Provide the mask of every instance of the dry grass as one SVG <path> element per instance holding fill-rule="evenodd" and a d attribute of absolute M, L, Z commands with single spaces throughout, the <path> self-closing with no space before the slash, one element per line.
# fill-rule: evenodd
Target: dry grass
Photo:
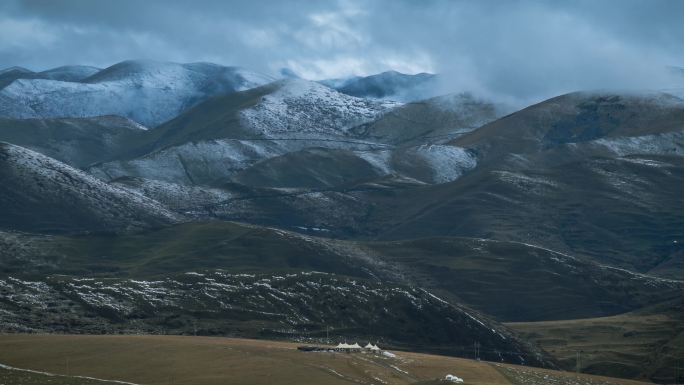
<path fill-rule="evenodd" d="M 312 384 L 325 385 L 357 383 L 362 384 L 409 384 L 442 378 L 449 373 L 465 378 L 466 384 L 507 385 L 514 384 L 493 365 L 483 362 L 449 357 L 399 352 L 396 359 L 366 354 L 320 353 L 297 352 L 295 343 L 207 337 L 155 336 L 19 335 L 0 335 L 0 362 L 12 366 L 63 374 L 88 376 L 106 379 L 127 381 L 146 385 L 165 384 L 211 385 L 216 384 Z M 633 384 L 629 382 L 617 381 L 610 384 Z"/>
<path fill-rule="evenodd" d="M 629 313 L 617 316 L 585 319 L 507 324 L 524 337 L 535 342 L 541 347 L 554 356 L 568 369 L 576 366 L 576 352 L 581 351 L 581 367 L 584 372 L 599 372 L 621 377 L 640 378 L 649 378 L 664 382 L 671 381 L 676 359 L 684 357 L 684 350 L 681 346 L 684 341 L 684 324 L 679 316 L 667 314 L 650 314 Z"/>
<path fill-rule="evenodd" d="M 504 364 L 493 364 L 499 371 L 515 385 L 633 385 L 644 384 L 644 382 L 600 376 L 581 374 L 577 374 L 572 372 L 543 369 Z"/>

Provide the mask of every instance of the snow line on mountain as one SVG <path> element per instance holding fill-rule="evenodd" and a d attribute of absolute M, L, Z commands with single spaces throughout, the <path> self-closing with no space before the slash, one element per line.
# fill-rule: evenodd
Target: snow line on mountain
<path fill-rule="evenodd" d="M 370 187 L 363 188 L 355 187 L 347 189 L 325 188 L 318 189 L 314 188 L 291 192 L 287 192 L 266 194 L 234 197 L 225 200 L 203 206 L 201 207 L 205 209 L 209 209 L 232 202 L 267 198 L 287 197 L 330 192 L 354 192 L 371 191 L 376 188 Z M 384 190 L 401 190 L 401 188 L 395 188 L 389 187 Z M 247 224 L 246 222 L 241 224 Z"/>
<path fill-rule="evenodd" d="M 343 143 L 358 144 L 371 146 L 375 146 L 387 148 L 395 148 L 395 145 L 375 142 L 371 142 L 358 140 L 352 140 L 332 139 L 326 138 L 306 137 L 278 138 L 250 137 L 237 139 L 233 138 L 222 138 L 222 140 L 229 141 L 234 141 L 232 140 L 241 141 L 317 141 L 324 142 Z"/>

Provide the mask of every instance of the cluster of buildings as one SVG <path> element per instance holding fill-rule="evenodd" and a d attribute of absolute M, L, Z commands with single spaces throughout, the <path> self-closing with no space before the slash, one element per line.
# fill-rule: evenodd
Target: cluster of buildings
<path fill-rule="evenodd" d="M 336 346 L 332 347 L 310 346 L 299 346 L 297 350 L 304 351 L 319 351 L 334 352 L 357 353 L 363 352 L 376 353 L 380 353 L 383 351 L 377 345 L 369 343 L 362 347 L 359 343 L 349 344 L 345 343 L 340 343 Z"/>
<path fill-rule="evenodd" d="M 372 352 L 381 352 L 381 349 L 376 345 L 369 343 L 366 346 L 362 347 L 357 343 L 355 343 L 352 345 L 349 344 L 345 343 L 339 343 L 334 349 L 338 351 L 353 352 L 359 352 L 363 351 Z"/>

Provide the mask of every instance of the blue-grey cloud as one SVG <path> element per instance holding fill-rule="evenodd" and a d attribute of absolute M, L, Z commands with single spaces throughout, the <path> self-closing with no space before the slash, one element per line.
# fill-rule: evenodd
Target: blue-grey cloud
<path fill-rule="evenodd" d="M 37 70 L 65 64 L 85 64 L 103 67 L 125 59 L 137 58 L 183 62 L 204 61 L 243 66 L 259 71 L 274 73 L 286 66 L 303 77 L 315 79 L 369 74 L 391 69 L 406 72 L 438 72 L 444 74 L 443 91 L 469 91 L 514 100 L 528 101 L 578 89 L 615 88 L 665 88 L 676 85 L 668 66 L 684 66 L 684 22 L 684 2 L 675 0 L 535 1 L 447 1 L 356 0 L 218 1 L 119 0 L 106 2 L 83 0 L 4 0 L 0 9 L 0 66 L 22 65 Z"/>

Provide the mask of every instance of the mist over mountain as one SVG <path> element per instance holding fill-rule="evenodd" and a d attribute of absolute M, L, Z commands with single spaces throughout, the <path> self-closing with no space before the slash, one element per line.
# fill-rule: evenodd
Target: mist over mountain
<path fill-rule="evenodd" d="M 0 254 L 0 382 L 10 384 L 179 383 L 206 385 L 233 383 L 430 385 L 457 382 L 494 385 L 561 385 L 674 384 L 684 380 L 678 368 L 684 357 L 684 98 L 684 5 L 671 1 L 446 1 L 415 2 L 346 0 L 323 2 L 129 1 L 106 2 L 9 0 L 0 4 Z"/>
<path fill-rule="evenodd" d="M 0 264 L 5 282 L 24 298 L 38 296 L 59 306 L 46 312 L 19 298 L 3 302 L 1 321 L 12 331 L 60 331 L 77 322 L 78 332 L 99 333 L 109 330 L 148 332 L 164 327 L 182 334 L 201 323 L 201 334 L 230 334 L 239 323 L 241 337 L 292 338 L 301 332 L 316 340 L 332 316 L 343 320 L 334 327 L 348 338 L 379 338 L 396 347 L 418 346 L 427 351 L 466 355 L 459 342 L 482 343 L 491 351 L 517 352 L 488 357 L 514 363 L 531 360 L 540 365 L 558 365 L 555 355 L 516 335 L 507 323 L 535 323 L 630 314 L 654 303 L 665 304 L 682 296 L 684 274 L 681 191 L 684 184 L 684 100 L 670 93 L 654 91 L 584 91 L 561 95 L 521 109 L 468 92 L 435 95 L 443 75 L 390 73 L 314 82 L 285 71 L 279 79 L 240 68 L 204 63 L 183 64 L 127 60 L 102 70 L 73 65 L 39 73 L 13 68 L 1 71 L 8 83 L 0 90 L 0 137 L 4 162 L 0 200 L 5 214 L 0 222 Z M 352 316 L 347 310 L 370 302 L 396 316 L 378 319 L 366 313 Z M 332 298 L 349 291 L 358 292 L 334 309 L 305 298 Z M 235 295 L 234 285 L 243 300 L 228 303 L 217 298 Z M 629 370 L 644 376 L 648 367 L 634 362 Z M 97 277 L 109 279 L 107 284 L 74 284 Z M 79 298 L 80 306 L 65 313 L 68 298 Z M 222 306 L 219 318 L 200 309 Z M 165 284 L 141 285 L 142 280 L 155 277 Z M 605 368 L 598 373 L 624 376 L 620 370 Z M 443 334 L 423 333 L 426 323 Z M 245 320 L 263 325 L 259 330 L 244 325 Z"/>
<path fill-rule="evenodd" d="M 438 78 L 435 74 L 422 73 L 411 75 L 400 73 L 396 71 L 388 71 L 376 75 L 372 75 L 364 77 L 357 76 L 344 79 L 340 79 L 322 80 L 321 83 L 329 86 L 343 93 L 358 97 L 363 97 L 379 99 L 386 99 L 407 102 L 421 100 L 437 95 L 438 91 Z"/>
<path fill-rule="evenodd" d="M 0 10 L 10 22 L 2 24 L 2 34 L 15 38 L 0 48 L 3 53 L 0 67 L 20 66 L 37 72 L 69 63 L 104 68 L 114 63 L 133 58 L 180 62 L 204 61 L 239 66 L 275 76 L 280 68 L 288 68 L 303 78 L 313 80 L 365 77 L 392 70 L 407 74 L 429 73 L 442 75 L 437 94 L 469 91 L 500 102 L 516 102 L 520 107 L 568 92 L 593 89 L 660 89 L 670 87 L 675 79 L 666 68 L 684 63 L 684 54 L 677 42 L 684 32 L 679 22 L 681 5 L 665 0 L 646 3 L 641 1 L 556 4 L 552 2 L 508 2 L 475 3 L 439 0 L 425 4 L 385 1 L 370 3 L 355 0 L 313 4 L 301 0 L 288 5 L 271 2 L 266 6 L 242 1 L 232 6 L 219 1 L 203 0 L 196 6 L 176 1 L 148 1 L 143 4 L 127 0 L 113 4 L 66 4 L 63 9 L 40 3 L 10 0 Z M 197 20 L 203 20 L 202 28 L 197 27 Z"/>

